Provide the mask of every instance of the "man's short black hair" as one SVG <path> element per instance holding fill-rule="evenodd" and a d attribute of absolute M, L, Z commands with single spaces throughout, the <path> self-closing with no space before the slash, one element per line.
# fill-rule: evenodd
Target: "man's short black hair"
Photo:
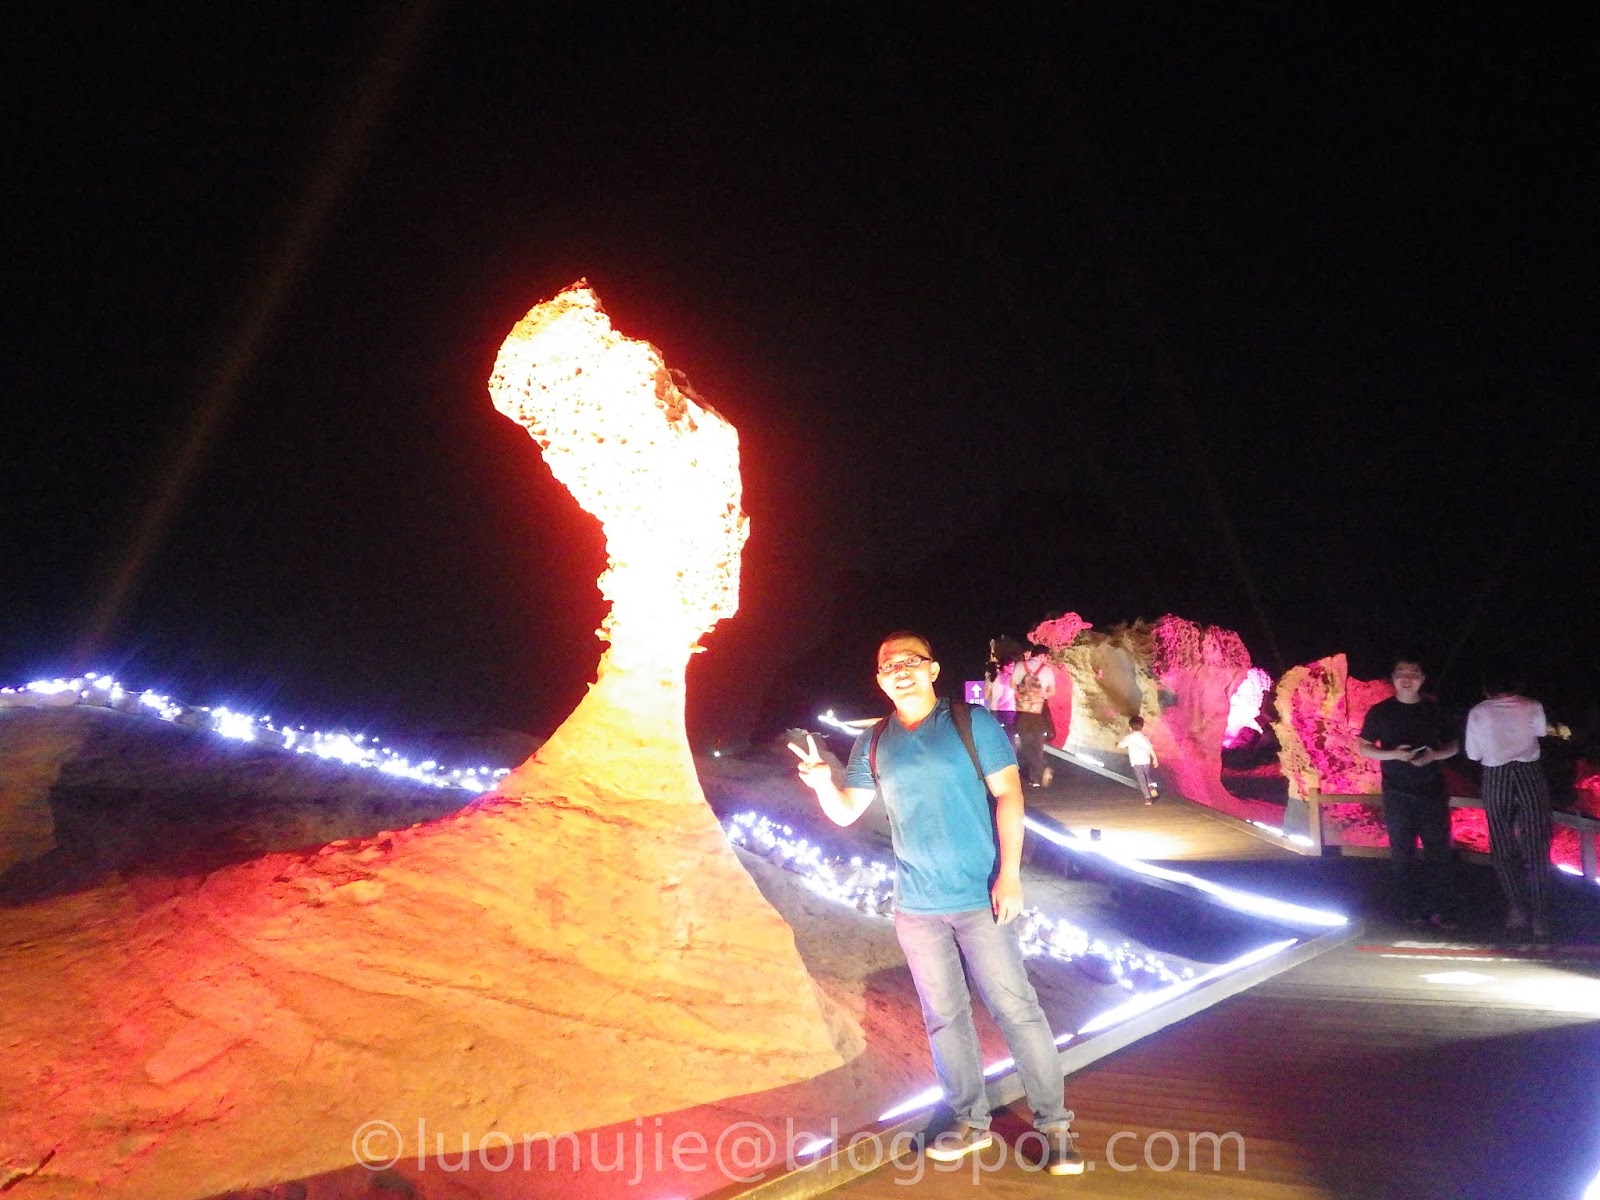
<path fill-rule="evenodd" d="M 1388 671 L 1389 676 L 1403 663 L 1415 666 L 1426 676 L 1428 672 L 1427 664 L 1420 655 L 1405 653 L 1395 654 L 1391 659 Z"/>
<path fill-rule="evenodd" d="M 902 629 L 891 632 L 883 636 L 878 643 L 878 650 L 890 641 L 904 639 L 913 639 L 922 643 L 927 652 L 927 657 L 931 660 L 936 660 L 937 656 L 930 640 L 925 636 L 915 631 Z"/>
<path fill-rule="evenodd" d="M 1141 715 L 1135 714 L 1128 718 L 1128 725 L 1131 730 L 1142 730 L 1145 721 Z"/>

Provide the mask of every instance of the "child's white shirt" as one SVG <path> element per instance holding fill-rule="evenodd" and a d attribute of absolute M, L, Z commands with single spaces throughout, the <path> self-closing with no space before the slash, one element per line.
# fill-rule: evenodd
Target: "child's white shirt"
<path fill-rule="evenodd" d="M 1153 745 L 1142 731 L 1131 731 L 1117 742 L 1117 748 L 1126 750 L 1131 766 L 1149 766 L 1155 757 Z"/>

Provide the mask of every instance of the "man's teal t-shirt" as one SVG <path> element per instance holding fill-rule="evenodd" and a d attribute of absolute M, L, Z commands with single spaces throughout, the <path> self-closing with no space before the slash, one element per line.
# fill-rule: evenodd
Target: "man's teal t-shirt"
<path fill-rule="evenodd" d="M 980 779 L 950 714 L 949 702 L 943 698 L 915 730 L 907 730 L 894 713 L 887 718 L 877 751 L 879 789 L 887 807 L 896 862 L 896 905 L 900 911 L 929 915 L 990 908 L 990 890 L 999 857 L 987 785 Z M 986 709 L 971 708 L 972 737 L 985 776 L 1016 763 L 1008 736 Z M 858 737 L 845 770 L 845 788 L 874 788 L 869 754 L 871 729 Z"/>

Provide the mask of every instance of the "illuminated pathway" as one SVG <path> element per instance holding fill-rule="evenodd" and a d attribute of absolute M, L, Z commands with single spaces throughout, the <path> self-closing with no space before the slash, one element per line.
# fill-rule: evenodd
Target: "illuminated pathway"
<path fill-rule="evenodd" d="M 1292 861 L 1302 857 L 1293 851 L 1275 845 L 1234 823 L 1217 817 L 1203 806 L 1167 796 L 1153 806 L 1145 806 L 1131 789 L 1074 769 L 1055 759 L 1060 782 L 1049 790 L 1028 792 L 1027 802 L 1074 830 L 1099 829 L 1106 845 L 1129 856 L 1154 861 L 1257 860 Z"/>
<path fill-rule="evenodd" d="M 1036 1195 L 1284 1198 L 1579 1197 L 1600 1168 L 1600 916 L 1577 882 L 1561 887 L 1567 940 L 1554 950 L 1501 950 L 1458 934 L 1425 935 L 1369 917 L 1365 935 L 1156 1033 L 1070 1077 L 1067 1091 L 1090 1172 L 1072 1180 L 1052 1179 L 1008 1158 L 976 1173 L 977 1186 L 1003 1196 Z M 1299 859 L 1253 839 L 1253 861 L 1183 862 L 1184 870 L 1303 902 L 1374 913 L 1385 882 L 1386 863 L 1368 859 Z M 1178 805 L 1143 806 L 1126 788 L 1073 770 L 1036 800 L 1071 827 L 1075 815 L 1149 839 L 1183 840 L 1184 816 Z M 907 1193 L 971 1196 L 974 1165 L 943 1175 L 920 1163 L 881 1169 L 843 1186 L 836 1194 L 887 1200 Z M 1487 867 L 1469 868 L 1467 904 L 1481 911 L 1491 905 Z M 1012 1146 L 1027 1132 L 1026 1115 L 1013 1108 L 995 1122 Z M 1219 1137 L 1222 1170 L 1215 1167 L 1211 1135 Z"/>
<path fill-rule="evenodd" d="M 1427 935 L 1372 919 L 1388 868 L 1381 860 L 1301 857 L 1171 799 L 1146 808 L 1130 789 L 1086 772 L 1059 767 L 1056 784 L 1028 798 L 1062 826 L 1102 832 L 1095 850 L 1106 859 L 1140 856 L 1207 880 L 1318 909 L 1368 914 L 1366 933 L 1184 1018 L 1076 1071 L 1067 1083 L 1090 1173 L 1076 1180 L 1050 1180 L 1018 1161 L 1010 1148 L 1026 1144 L 1023 1115 L 1011 1110 L 998 1120 L 1008 1156 L 989 1155 L 975 1182 L 1014 1195 L 1050 1194 L 1065 1186 L 1084 1196 L 1376 1197 L 1579 1196 L 1600 1167 L 1600 1091 L 1592 1082 L 1600 1051 L 1600 913 L 1588 885 L 1563 880 L 1557 916 L 1567 938 L 1556 948 L 1499 947 L 1461 935 Z M 478 791 L 493 771 L 444 771 L 431 763 L 409 764 L 368 739 L 293 730 L 218 709 L 189 709 L 160 697 L 123 695 L 110 681 L 90 680 L 78 700 L 91 708 L 146 710 L 176 723 L 452 789 Z M 942 1175 L 918 1159 L 882 1168 L 835 1190 L 887 1198 L 915 1189 L 971 1193 L 973 1167 Z M 367 1171 L 354 1167 L 306 1181 L 326 1198 L 369 1194 Z M 1481 917 L 1494 910 L 1492 877 L 1481 865 L 1464 870 L 1467 907 Z M 73 689 L 52 684 L 21 692 L 0 690 L 0 703 L 57 708 Z M 416 1196 L 529 1197 L 492 1172 L 475 1180 L 480 1190 L 417 1191 Z M 816 1175 L 776 1180 L 764 1194 L 773 1198 L 815 1194 Z M 1067 1037 L 1067 1054 L 1100 1032 L 1093 1021 Z M 639 1191 L 644 1200 L 671 1200 L 674 1191 Z"/>

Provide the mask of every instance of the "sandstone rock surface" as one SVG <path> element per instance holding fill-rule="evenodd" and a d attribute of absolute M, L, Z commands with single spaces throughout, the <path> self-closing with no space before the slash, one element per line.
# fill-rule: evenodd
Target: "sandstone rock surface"
<path fill-rule="evenodd" d="M 1141 714 L 1147 721 L 1160 717 L 1159 684 L 1150 671 L 1151 644 L 1148 625 L 1137 623 L 1106 630 L 1082 629 L 1068 645 L 1053 650 L 1052 659 L 1071 685 L 1070 718 L 1062 742 L 1078 749 L 1116 753 L 1116 743 L 1127 731 L 1127 718 Z"/>
<path fill-rule="evenodd" d="M 55 847 L 54 816 L 48 799 L 64 761 L 70 757 L 81 739 L 76 730 L 53 730 L 48 734 L 33 738 L 0 740 L 0 875 L 18 863 L 43 857 Z M 18 710 L 0 710 L 0 720 L 13 718 Z"/>
<path fill-rule="evenodd" d="M 1387 680 L 1365 681 L 1349 677 L 1346 655 L 1338 654 L 1290 669 L 1277 684 L 1276 697 L 1277 719 L 1273 725 L 1279 741 L 1281 766 L 1294 798 L 1307 800 L 1314 793 L 1333 795 L 1368 795 L 1382 791 L 1379 763 L 1358 756 L 1355 742 L 1368 708 L 1395 693 Z"/>
<path fill-rule="evenodd" d="M 1057 692 L 1047 701 L 1054 733 L 1050 743 L 1058 747 L 1064 747 L 1070 739 L 1078 690 L 1062 671 L 1064 664 L 1063 658 L 1081 637 L 1093 627 L 1076 612 L 1068 612 L 1056 617 L 1048 619 L 1029 632 L 1029 642 L 1047 647 L 1058 672 Z"/>
<path fill-rule="evenodd" d="M 572 716 L 499 791 L 443 818 L 304 851 L 274 853 L 199 875 L 136 877 L 18 904 L 4 912 L 0 1006 L 11 1069 L 0 1074 L 0 1163 L 24 1196 L 198 1197 L 329 1170 L 373 1152 L 355 1136 L 365 1123 L 387 1121 L 402 1144 L 421 1123 L 448 1140 L 491 1133 L 577 1130 L 793 1083 L 841 1066 L 839 1047 L 859 1049 L 859 1029 L 818 995 L 790 932 L 728 847 L 698 785 L 683 728 L 684 669 L 699 636 L 737 606 L 738 554 L 745 535 L 733 428 L 676 384 L 653 348 L 618 336 L 585 288 L 534 309 L 508 340 L 491 385 L 502 405 L 526 422 L 561 478 L 606 527 L 610 563 L 601 588 L 612 602 L 596 684 Z"/>
<path fill-rule="evenodd" d="M 1273 820 L 1281 810 L 1274 806 L 1231 794 L 1223 784 L 1221 755 L 1233 696 L 1251 680 L 1251 655 L 1236 632 L 1215 626 L 1204 626 L 1169 613 L 1153 623 L 1137 621 L 1103 631 L 1091 628 L 1075 612 L 1035 628 L 1029 637 L 1052 647 L 1052 659 L 1071 682 L 1070 719 L 1064 741 L 1073 749 L 1116 755 L 1116 744 L 1128 731 L 1128 718 L 1139 714 L 1163 768 L 1184 797 L 1242 818 Z"/>
<path fill-rule="evenodd" d="M 1229 811 L 1238 801 L 1222 784 L 1221 750 L 1233 691 L 1244 681 L 1251 666 L 1251 658 L 1238 633 L 1216 626 L 1204 626 L 1167 614 L 1152 627 L 1151 671 L 1172 703 L 1163 702 L 1161 719 L 1146 728 L 1161 760 L 1177 778 L 1179 789 L 1185 796 Z"/>

